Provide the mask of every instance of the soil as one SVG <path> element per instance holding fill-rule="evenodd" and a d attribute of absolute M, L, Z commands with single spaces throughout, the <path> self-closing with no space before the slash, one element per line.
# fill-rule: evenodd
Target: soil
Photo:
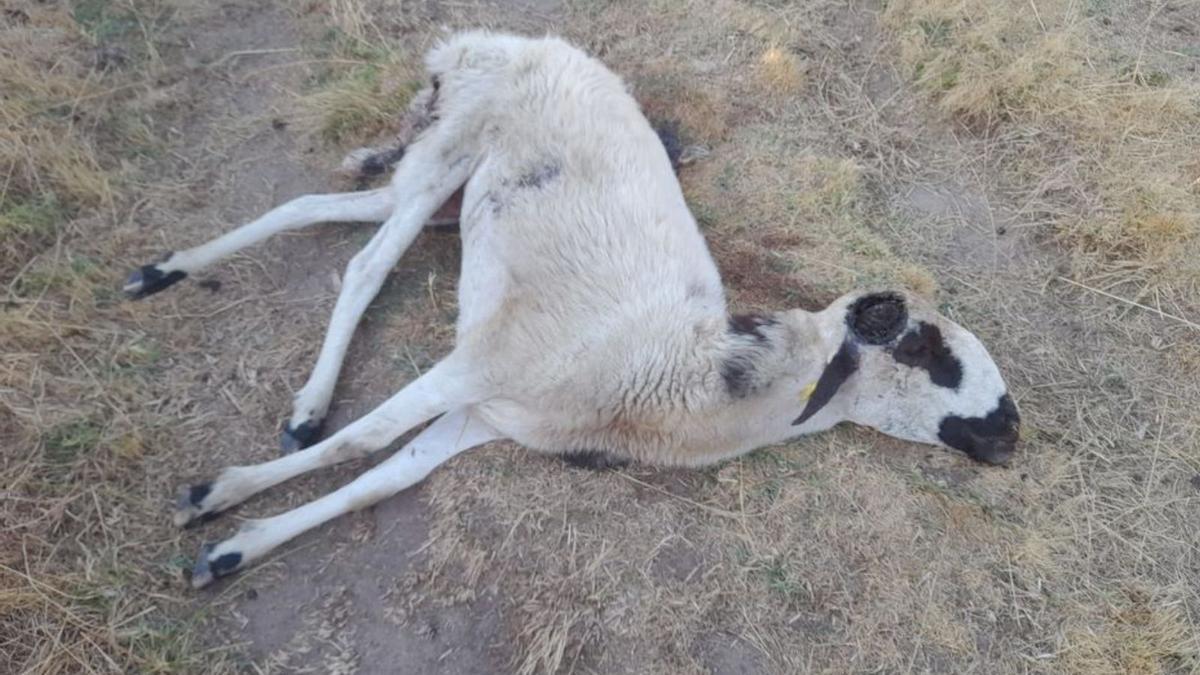
<path fill-rule="evenodd" d="M 374 508 L 298 538 L 259 574 L 195 597 L 197 610 L 234 591 L 231 604 L 218 612 L 237 619 L 237 626 L 223 625 L 214 641 L 244 643 L 251 658 L 289 671 L 355 669 L 364 673 L 478 673 L 503 671 L 512 653 L 497 639 L 500 616 L 495 601 L 486 597 L 440 609 L 427 609 L 401 623 L 385 613 L 387 592 L 419 559 L 428 535 L 425 495 L 419 486 Z M 191 191 L 188 197 L 164 197 L 154 227 L 157 240 L 176 246 L 194 245 L 298 195 L 339 189 L 331 174 L 338 160 L 278 121 L 303 83 L 304 69 L 287 66 L 299 58 L 289 51 L 301 42 L 293 15 L 269 4 L 226 3 L 220 14 L 195 27 L 184 57 L 197 65 L 179 88 L 187 113 L 178 128 L 181 150 L 166 174 L 183 176 Z M 173 330 L 197 333 L 197 348 L 209 354 L 213 373 L 231 372 L 232 393 L 227 402 L 208 385 L 194 391 L 197 406 L 225 408 L 236 399 L 248 414 L 205 438 L 213 453 L 185 470 L 171 472 L 181 483 L 186 475 L 211 472 L 222 464 L 269 460 L 292 390 L 302 384 L 313 361 L 346 262 L 375 226 L 334 224 L 279 236 L 198 277 L 199 288 L 186 283 L 172 297 L 154 300 L 182 310 Z M 430 275 L 450 275 L 457 266 L 457 236 L 435 233 L 423 236 L 394 274 L 356 335 L 326 428 L 328 434 L 370 410 L 414 374 L 391 350 L 381 349 L 389 314 L 421 294 Z M 297 488 L 253 500 L 253 513 L 276 512 L 337 487 L 364 468 L 360 464 L 307 479 Z M 409 344 L 404 360 L 426 366 L 440 346 L 434 336 L 424 344 Z M 245 386 L 261 377 L 273 380 L 260 396 Z M 214 309 L 241 301 L 234 308 L 206 318 Z M 204 538 L 219 539 L 216 531 L 206 531 Z"/>
<path fill-rule="evenodd" d="M 871 670 L 872 656 L 918 670 L 955 672 L 975 649 L 993 659 L 1053 651 L 1032 624 L 1003 614 L 1007 599 L 990 604 L 1001 612 L 969 623 L 988 644 L 971 644 L 957 630 L 970 602 L 949 597 L 960 580 L 980 597 L 997 587 L 983 571 L 955 570 L 939 603 L 959 612 L 948 618 L 922 608 L 922 630 L 945 640 L 941 645 L 912 644 L 904 632 L 927 577 L 910 574 L 921 551 L 949 559 L 985 549 L 968 535 L 943 549 L 912 534 L 921 514 L 935 513 L 970 533 L 975 519 L 1008 519 L 1004 498 L 1035 489 L 1009 471 L 986 472 L 940 451 L 875 436 L 860 430 L 818 438 L 780 461 L 757 457 L 707 471 L 583 472 L 502 444 L 492 444 L 438 469 L 443 474 L 363 512 L 346 516 L 290 542 L 265 562 L 194 595 L 195 612 L 213 619 L 209 645 L 231 645 L 269 672 L 484 673 L 512 671 L 533 645 L 569 644 L 563 670 L 590 672 L 786 673 L 843 645 L 837 663 Z M 160 474 L 179 486 L 228 466 L 274 458 L 280 425 L 312 365 L 348 259 L 367 241 L 375 226 L 330 224 L 278 236 L 150 302 L 165 320 L 153 330 L 174 330 L 175 393 L 180 443 L 206 452 L 166 459 Z M 306 86 L 301 19 L 276 5 L 234 0 L 192 27 L 185 58 L 196 65 L 177 85 L 181 109 L 174 155 L 161 166 L 163 176 L 179 177 L 179 188 L 153 194 L 133 225 L 161 249 L 197 244 L 301 194 L 345 189 L 332 176 L 342 156 L 286 124 L 294 95 Z M 1056 264 L 992 195 L 987 178 L 959 171 L 977 149 L 936 137 L 897 97 L 904 85 L 881 62 L 876 5 L 850 2 L 823 27 L 845 53 L 845 64 L 863 69 L 861 87 L 890 135 L 872 147 L 870 130 L 848 128 L 836 132 L 864 142 L 841 150 L 868 165 L 933 160 L 875 195 L 887 236 L 892 218 L 922 223 L 920 240 L 890 241 L 905 257 L 937 269 L 942 293 L 963 323 L 1032 347 L 1022 363 L 1038 366 L 1039 344 L 1072 341 L 1078 308 L 1031 285 Z M 458 235 L 432 227 L 404 256 L 355 334 L 326 425 L 326 435 L 364 414 L 447 351 L 452 337 L 452 293 L 459 263 Z M 762 238 L 763 248 L 742 242 L 741 233 L 709 235 L 737 309 L 777 307 L 784 301 L 812 309 L 831 299 L 803 278 L 771 267 L 770 249 L 807 243 L 794 231 Z M 347 483 L 372 462 L 362 461 L 307 475 L 254 499 L 211 525 L 179 535 L 185 551 L 228 536 L 239 517 L 281 513 Z M 809 539 L 801 547 L 753 538 L 745 521 L 724 531 L 733 496 L 764 502 L 773 514 L 774 499 L 813 503 L 793 529 Z M 788 616 L 759 635 L 760 609 L 733 590 L 696 583 L 716 569 L 733 580 L 751 579 Z M 558 1 L 531 0 L 492 8 L 503 24 L 537 32 L 554 28 Z M 776 461 L 780 475 L 749 496 L 712 486 L 741 484 L 743 471 L 771 472 Z M 846 636 L 872 633 L 883 637 L 875 655 Z M 802 579 L 785 565 L 787 552 L 812 564 Z M 464 487 L 494 479 L 498 496 Z M 1003 314 L 987 310 L 1000 295 L 1011 296 Z M 438 18 L 441 3 L 425 2 L 416 10 Z M 814 139 L 814 145 L 836 146 L 840 139 Z M 443 570 L 437 550 L 453 552 Z M 458 516 L 458 529 L 437 527 Z"/>

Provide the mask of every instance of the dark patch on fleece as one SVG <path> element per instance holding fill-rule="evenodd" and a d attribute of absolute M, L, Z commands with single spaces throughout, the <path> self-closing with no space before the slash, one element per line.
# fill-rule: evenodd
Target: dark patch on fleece
<path fill-rule="evenodd" d="M 180 270 L 175 270 L 164 274 L 155 264 L 143 266 L 131 274 L 126 283 L 127 288 L 133 287 L 126 292 L 129 298 L 137 300 L 159 292 L 173 285 L 179 281 L 187 277 L 187 273 Z"/>
<path fill-rule="evenodd" d="M 1003 463 L 1008 459 L 1014 449 L 1019 436 L 1019 414 L 1011 397 L 1006 393 L 999 398 L 996 408 L 984 417 L 967 418 L 956 416 L 946 416 L 939 425 L 939 439 L 948 446 L 963 451 L 975 460 L 993 464 Z"/>
<path fill-rule="evenodd" d="M 728 322 L 729 330 L 734 335 L 753 336 L 758 342 L 766 342 L 768 339 L 762 329 L 768 327 L 776 325 L 776 320 L 769 316 L 757 314 L 730 315 Z"/>
<path fill-rule="evenodd" d="M 212 482 L 206 482 L 193 485 L 188 488 L 188 501 L 191 505 L 199 507 L 205 498 L 211 492 Z"/>
<path fill-rule="evenodd" d="M 440 94 L 441 83 L 439 75 L 432 75 L 431 80 L 432 93 L 426 107 L 426 111 L 428 114 L 428 119 L 422 124 L 417 125 L 414 131 L 418 132 L 426 128 L 439 120 L 438 109 Z"/>
<path fill-rule="evenodd" d="M 728 322 L 728 330 L 730 335 L 753 339 L 753 343 L 748 350 L 745 345 L 735 345 L 720 367 L 720 373 L 730 396 L 734 398 L 744 398 L 757 389 L 758 379 L 755 366 L 758 349 L 768 346 L 770 339 L 763 329 L 777 324 L 772 317 L 755 314 L 730 315 Z"/>
<path fill-rule="evenodd" d="M 484 195 L 483 199 L 488 205 L 493 216 L 500 216 L 506 208 L 507 204 L 502 198 L 500 194 L 495 191 L 489 191 Z"/>
<path fill-rule="evenodd" d="M 282 430 L 280 445 L 282 454 L 288 454 L 310 446 L 317 441 L 323 428 L 324 419 L 309 419 L 294 428 L 286 420 Z"/>
<path fill-rule="evenodd" d="M 214 578 L 220 578 L 229 574 L 237 569 L 242 559 L 242 554 L 239 552 L 232 552 L 221 555 L 214 561 L 210 562 L 210 570 Z"/>
<path fill-rule="evenodd" d="M 920 322 L 916 330 L 911 331 L 904 336 L 894 350 L 893 357 L 897 362 L 912 367 L 926 370 L 934 384 L 956 390 L 961 384 L 963 372 L 961 363 L 946 344 L 939 328 L 926 322 Z"/>
<path fill-rule="evenodd" d="M 198 588 L 208 584 L 215 579 L 228 575 L 237 569 L 242 560 L 242 554 L 238 552 L 227 553 L 219 556 L 214 560 L 208 559 L 215 547 L 212 543 L 206 543 L 202 545 L 192 572 L 192 585 Z"/>
<path fill-rule="evenodd" d="M 201 508 L 204 500 L 211 492 L 212 482 L 191 485 L 180 493 L 176 501 L 176 509 L 181 512 L 187 512 Z M 183 525 L 186 529 L 212 521 L 220 516 L 220 512 L 214 511 L 207 511 L 193 516 Z"/>
<path fill-rule="evenodd" d="M 523 174 L 517 179 L 516 184 L 517 188 L 541 188 L 561 174 L 561 165 L 555 162 L 549 162 L 532 169 Z"/>

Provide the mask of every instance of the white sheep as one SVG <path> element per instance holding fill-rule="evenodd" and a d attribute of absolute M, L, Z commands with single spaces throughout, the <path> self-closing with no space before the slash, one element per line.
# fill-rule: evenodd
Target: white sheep
<path fill-rule="evenodd" d="M 848 293 L 818 313 L 794 310 L 759 316 L 729 316 L 721 280 L 659 140 L 620 80 L 603 65 L 562 41 L 468 31 L 431 49 L 425 61 L 433 83 L 414 103 L 419 135 L 388 159 L 397 161 L 389 187 L 364 192 L 302 196 L 207 244 L 171 255 L 134 273 L 125 288 L 135 298 L 157 292 L 206 265 L 277 232 L 323 221 L 383 221 L 382 227 L 349 264 L 316 367 L 295 398 L 284 446 L 314 442 L 354 328 L 387 275 L 431 215 L 462 186 L 462 256 L 456 345 L 449 355 L 367 415 L 314 445 L 259 465 L 227 467 L 215 480 L 184 489 L 174 515 L 179 526 L 206 520 L 261 491 L 305 472 L 378 451 L 418 425 L 434 420 L 404 447 L 345 487 L 287 513 L 245 523 L 232 538 L 203 548 L 191 579 L 196 588 L 241 568 L 298 534 L 352 510 L 363 508 L 414 484 L 455 454 L 498 438 L 581 460 L 633 460 L 664 465 L 704 465 L 850 420 L 903 439 L 961 449 L 981 462 L 1005 462 L 1017 444 L 1018 413 L 995 364 L 977 338 L 915 297 L 899 292 Z"/>

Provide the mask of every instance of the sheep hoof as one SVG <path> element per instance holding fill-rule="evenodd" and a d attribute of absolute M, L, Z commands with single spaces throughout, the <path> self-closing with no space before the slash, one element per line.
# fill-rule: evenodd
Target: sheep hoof
<path fill-rule="evenodd" d="M 156 293 L 165 289 L 185 278 L 187 273 L 180 270 L 165 272 L 158 268 L 157 264 L 148 264 L 134 271 L 128 278 L 123 287 L 123 292 L 131 299 L 140 299 Z"/>
<path fill-rule="evenodd" d="M 173 521 L 176 526 L 183 527 L 189 527 L 207 522 L 219 516 L 219 511 L 204 508 L 204 502 L 212 490 L 212 482 L 205 482 L 192 485 L 181 489 L 176 500 Z"/>
<path fill-rule="evenodd" d="M 217 579 L 228 575 L 237 570 L 242 560 L 242 554 L 238 552 L 226 553 L 213 557 L 215 545 L 211 543 L 204 543 L 201 548 L 191 575 L 191 584 L 193 588 L 200 589 Z"/>
<path fill-rule="evenodd" d="M 380 148 L 365 147 L 355 149 L 346 155 L 334 173 L 343 177 L 355 179 L 363 179 L 381 175 L 391 169 L 404 156 L 404 147 L 394 148 Z"/>
<path fill-rule="evenodd" d="M 282 432 L 280 445 L 281 449 L 281 454 L 286 455 L 310 446 L 316 442 L 322 430 L 323 420 L 308 420 L 293 428 L 289 423 L 285 423 Z"/>
<path fill-rule="evenodd" d="M 362 147 L 354 150 L 347 154 L 342 161 L 339 167 L 335 170 L 335 174 L 346 177 L 353 178 L 361 178 L 369 175 L 366 169 L 367 163 L 378 153 L 374 148 Z"/>

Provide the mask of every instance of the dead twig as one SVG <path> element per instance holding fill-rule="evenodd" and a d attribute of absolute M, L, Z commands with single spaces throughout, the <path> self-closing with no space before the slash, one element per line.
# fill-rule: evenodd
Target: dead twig
<path fill-rule="evenodd" d="M 1142 304 L 1070 279 L 1059 275 L 1058 279 L 1062 281 L 1136 308 L 1151 312 L 1163 318 L 1175 321 L 1191 328 L 1200 332 L 1200 325 L 1182 317 L 1162 311 L 1162 310 Z"/>

